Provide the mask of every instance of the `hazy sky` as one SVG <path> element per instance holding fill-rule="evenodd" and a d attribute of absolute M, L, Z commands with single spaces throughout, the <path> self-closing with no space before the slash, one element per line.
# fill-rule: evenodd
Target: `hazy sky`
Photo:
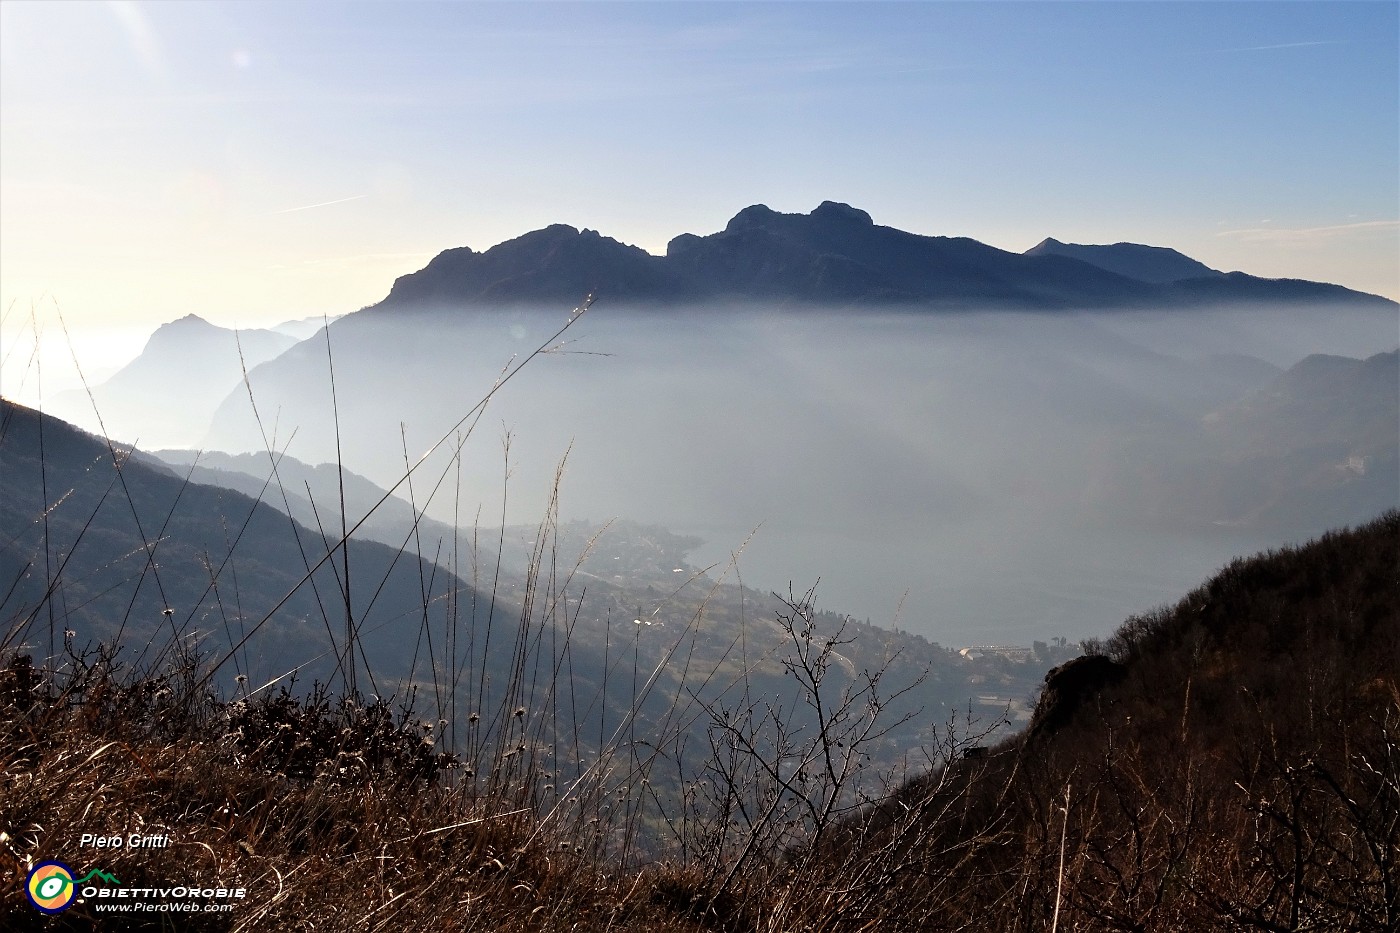
<path fill-rule="evenodd" d="M 445 247 L 483 248 L 554 221 L 589 227 L 657 253 L 679 232 L 711 233 L 752 202 L 804 213 L 826 198 L 853 203 L 883 223 L 926 234 L 964 235 L 1019 252 L 1048 236 L 1075 242 L 1139 241 L 1173 246 L 1217 268 L 1326 280 L 1400 299 L 1400 102 L 1397 3 L 590 3 L 586 4 L 0 2 L 0 296 L 12 347 L 17 321 L 56 299 L 72 328 L 131 327 L 144 331 L 188 312 L 242 327 L 355 309 L 383 298 L 396 276 L 416 269 Z"/>

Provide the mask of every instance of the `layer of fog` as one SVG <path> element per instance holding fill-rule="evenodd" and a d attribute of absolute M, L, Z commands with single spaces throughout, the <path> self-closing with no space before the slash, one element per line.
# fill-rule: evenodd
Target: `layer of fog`
<path fill-rule="evenodd" d="M 445 448 L 414 473 L 411 493 L 420 506 L 443 477 L 429 511 L 442 520 L 498 522 L 503 494 L 503 436 L 510 433 L 507 521 L 535 522 L 546 512 L 557 463 L 569 452 L 558 499 L 563 518 L 630 518 L 705 538 L 697 562 L 724 562 L 743 545 L 738 567 L 746 583 L 763 588 L 806 587 L 819 577 L 822 605 L 914 631 L 946 644 L 1003 643 L 1104 634 L 1127 615 L 1176 599 L 1233 556 L 1298 539 L 1357 516 L 1301 513 L 1254 523 L 1196 515 L 1178 487 L 1155 486 L 1155 461 L 1195 454 L 1153 445 L 1190 443 L 1204 414 L 1233 403 L 1310 353 L 1365 357 L 1397 345 L 1395 315 L 1317 309 L 1065 315 L 770 314 L 743 312 L 673 315 L 611 312 L 602 302 L 499 392 L 463 445 L 460 472 Z M 568 319 L 553 313 L 357 315 L 330 328 L 342 455 L 347 467 L 389 486 L 487 392 L 513 356 L 517 363 Z M 336 459 L 325 337 L 316 337 L 251 374 L 263 424 L 253 422 L 244 389 L 233 392 L 213 420 L 206 446 L 233 451 L 261 449 L 265 440 L 310 463 Z"/>

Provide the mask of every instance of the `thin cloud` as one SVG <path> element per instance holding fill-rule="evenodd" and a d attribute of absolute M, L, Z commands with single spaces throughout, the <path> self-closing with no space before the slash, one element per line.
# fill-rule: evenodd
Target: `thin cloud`
<path fill-rule="evenodd" d="M 291 208 L 272 212 L 273 215 L 285 214 L 354 201 L 368 197 L 369 196 L 365 194 L 355 196 Z"/>
<path fill-rule="evenodd" d="M 1299 241 L 1334 238 L 1351 234 L 1400 228 L 1400 220 L 1377 220 L 1347 224 L 1323 226 L 1307 228 L 1268 228 L 1258 227 L 1219 231 L 1215 235 L 1221 237 L 1232 237 L 1248 241 Z"/>

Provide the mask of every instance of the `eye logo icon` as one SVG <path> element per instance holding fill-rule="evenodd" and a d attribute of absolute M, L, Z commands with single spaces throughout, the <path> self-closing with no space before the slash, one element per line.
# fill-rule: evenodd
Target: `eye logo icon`
<path fill-rule="evenodd" d="M 29 873 L 26 884 L 26 892 L 30 901 L 36 909 L 47 914 L 56 914 L 68 908 L 76 897 L 76 887 L 72 870 L 63 863 L 55 861 L 48 861 L 37 864 Z"/>

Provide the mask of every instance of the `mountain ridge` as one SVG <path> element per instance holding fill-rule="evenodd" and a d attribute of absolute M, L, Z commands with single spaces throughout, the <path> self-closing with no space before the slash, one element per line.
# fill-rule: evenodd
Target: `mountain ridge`
<path fill-rule="evenodd" d="M 1394 307 L 1394 301 L 1329 284 L 1292 279 L 1266 279 L 1239 272 L 1219 272 L 1171 248 L 1125 243 L 1102 246 L 1067 244 L 1049 238 L 1024 253 L 1006 251 L 966 237 L 928 236 L 877 224 L 867 211 L 828 199 L 807 214 L 783 213 L 760 203 L 741 209 L 720 231 L 705 235 L 682 233 L 672 238 L 660 257 L 590 229 L 555 223 L 478 252 L 466 246 L 442 251 L 422 269 L 397 278 L 385 299 L 366 310 L 386 311 L 424 307 L 487 308 L 576 303 L 586 294 L 601 293 L 614 305 L 661 309 L 700 305 L 762 303 L 783 307 L 828 306 L 865 309 L 883 307 L 937 311 L 991 309 L 1050 310 L 1203 306 L 1231 302 L 1309 303 L 1332 302 Z"/>

